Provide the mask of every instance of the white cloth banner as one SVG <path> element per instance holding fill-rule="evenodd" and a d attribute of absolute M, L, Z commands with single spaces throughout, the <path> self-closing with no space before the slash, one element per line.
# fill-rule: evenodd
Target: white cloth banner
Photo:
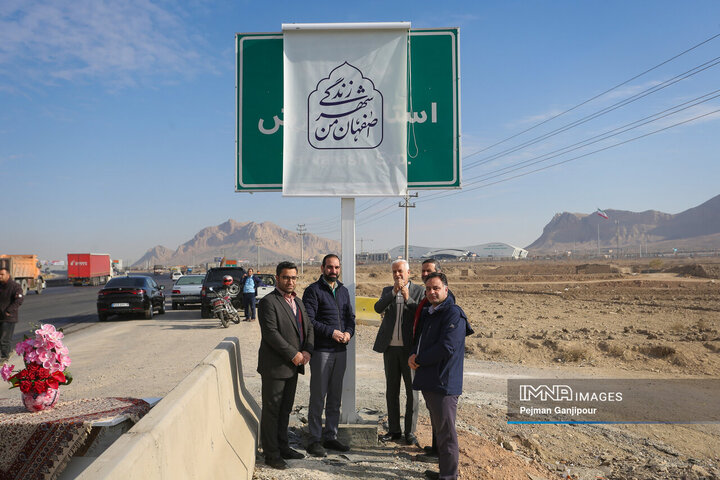
<path fill-rule="evenodd" d="M 284 30 L 283 35 L 284 49 L 283 196 L 338 196 L 347 197 L 404 195 L 407 190 L 407 54 L 408 28 L 383 29 L 321 30 Z"/>

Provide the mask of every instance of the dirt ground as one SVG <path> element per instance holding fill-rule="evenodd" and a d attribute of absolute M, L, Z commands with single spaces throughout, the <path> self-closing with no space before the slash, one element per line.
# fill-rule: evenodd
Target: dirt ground
<path fill-rule="evenodd" d="M 506 378 L 527 376 L 537 378 L 716 378 L 720 377 L 720 259 L 697 261 L 690 259 L 594 264 L 566 261 L 519 261 L 442 264 L 458 302 L 466 311 L 476 333 L 468 339 L 463 394 L 460 399 L 457 422 L 461 450 L 460 469 L 461 479 L 597 479 L 720 478 L 720 425 L 515 425 L 506 423 Z M 99 324 L 80 324 L 67 332 L 66 343 L 71 352 L 74 383 L 61 389 L 61 401 L 99 396 L 164 397 L 227 335 L 240 338 L 244 377 L 248 390 L 260 401 L 260 378 L 255 371 L 260 333 L 257 322 L 243 322 L 224 330 L 215 319 L 201 319 L 198 310 L 184 310 L 156 316 L 151 320 L 125 319 Z M 293 468 L 280 472 L 257 463 L 254 479 L 274 479 L 423 478 L 423 470 L 437 466 L 412 460 L 420 451 L 415 447 L 390 443 L 379 447 L 373 463 L 332 455 L 322 460 L 311 458 L 290 461 Z M 371 351 L 378 327 L 359 324 L 355 339 L 357 347 L 357 409 L 374 413 L 381 433 L 386 429 L 382 355 Z M 390 266 L 359 265 L 357 276 L 357 294 L 376 298 L 391 279 Z M 418 438 L 423 446 L 431 443 L 427 412 L 423 404 L 420 411 Z M 306 408 L 309 395 L 309 374 L 299 380 L 295 407 Z M 308 266 L 298 290 L 318 278 Z M 295 415 L 293 429 L 297 433 L 304 429 L 303 415 Z M 0 389 L 1 398 L 19 398 L 16 390 Z M 410 268 L 419 277 L 419 263 Z"/>
<path fill-rule="evenodd" d="M 467 314 L 476 333 L 467 340 L 466 358 L 532 368 L 549 368 L 598 378 L 719 378 L 720 372 L 720 258 L 698 261 L 674 259 L 594 264 L 569 261 L 543 261 L 487 262 L 442 264 L 452 291 Z M 504 407 L 461 402 L 458 417 L 462 451 L 461 478 L 534 478 L 527 468 L 538 464 L 566 478 L 720 478 L 720 425 L 508 425 Z M 388 267 L 358 266 L 357 295 L 376 296 L 389 281 Z M 411 265 L 411 272 L 419 274 L 419 265 Z"/>
<path fill-rule="evenodd" d="M 547 265 L 527 262 L 515 264 L 452 264 L 445 266 L 451 290 L 467 314 L 476 332 L 467 342 L 468 355 L 473 358 L 536 365 L 569 364 L 622 377 L 621 371 L 665 373 L 670 376 L 687 375 L 720 376 L 720 291 L 719 268 L 714 270 L 714 279 L 667 272 L 633 273 L 638 267 L 607 265 L 612 270 L 624 270 L 629 273 L 574 274 L 577 264 Z M 386 282 L 378 267 L 363 266 L 357 278 L 357 295 L 377 296 Z"/>

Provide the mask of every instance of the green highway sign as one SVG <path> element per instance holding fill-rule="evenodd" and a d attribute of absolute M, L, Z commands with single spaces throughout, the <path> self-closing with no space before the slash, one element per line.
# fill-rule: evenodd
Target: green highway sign
<path fill-rule="evenodd" d="M 457 28 L 411 30 L 408 54 L 409 63 L 408 140 L 408 188 L 413 189 L 455 189 L 461 187 L 459 87 L 459 53 Z M 238 34 L 236 38 L 237 69 L 236 192 L 282 191 L 283 145 L 283 38 L 281 33 Z"/>

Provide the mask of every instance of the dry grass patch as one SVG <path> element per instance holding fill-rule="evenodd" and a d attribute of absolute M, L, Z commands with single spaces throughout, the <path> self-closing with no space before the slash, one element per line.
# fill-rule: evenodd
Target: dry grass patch
<path fill-rule="evenodd" d="M 620 358 L 624 358 L 625 356 L 626 348 L 620 345 L 610 343 L 605 341 L 601 341 L 597 345 L 600 350 L 604 352 L 610 356 Z"/>
<path fill-rule="evenodd" d="M 477 344 L 479 349 L 485 354 L 493 356 L 502 354 L 503 350 L 501 346 L 495 342 L 491 341 L 481 342 Z"/>
<path fill-rule="evenodd" d="M 679 367 L 687 367 L 691 363 L 689 358 L 681 352 L 678 352 L 668 358 L 669 362 Z"/>
<path fill-rule="evenodd" d="M 650 345 L 648 346 L 643 346 L 639 347 L 639 351 L 644 354 L 651 357 L 658 358 L 666 358 L 676 354 L 676 348 L 666 345 Z"/>
<path fill-rule="evenodd" d="M 585 360 L 589 360 L 591 358 L 590 351 L 586 348 L 582 346 L 576 345 L 570 345 L 559 350 L 559 354 L 558 358 L 564 362 L 569 363 L 573 362 L 577 362 Z"/>

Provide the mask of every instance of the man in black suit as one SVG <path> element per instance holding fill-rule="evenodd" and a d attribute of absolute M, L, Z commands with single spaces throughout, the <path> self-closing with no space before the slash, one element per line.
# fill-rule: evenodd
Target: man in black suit
<path fill-rule="evenodd" d="M 392 263 L 393 285 L 384 288 L 379 299 L 374 306 L 375 311 L 384 315 L 373 348 L 375 352 L 383 353 L 383 357 L 386 380 L 386 396 L 389 432 L 379 438 L 384 441 L 399 440 L 402 436 L 400 421 L 400 380 L 404 381 L 406 396 L 406 405 L 404 423 L 405 442 L 409 445 L 417 444 L 416 431 L 418 408 L 418 393 L 412 389 L 413 373 L 408 364 L 412 343 L 415 311 L 424 294 L 424 288 L 409 281 L 409 263 L 405 260 L 397 260 Z"/>
<path fill-rule="evenodd" d="M 289 447 L 288 436 L 289 416 L 293 406 L 296 389 L 298 374 L 304 374 L 304 367 L 309 361 L 313 351 L 314 333 L 311 321 L 302 302 L 294 292 L 297 279 L 297 267 L 293 262 L 280 262 L 276 269 L 276 289 L 264 297 L 259 303 L 259 322 L 261 330 L 261 340 L 258 356 L 258 371 L 262 379 L 262 401 L 261 440 L 266 464 L 274 468 L 283 469 L 288 468 L 284 459 L 299 459 L 305 456 Z"/>

